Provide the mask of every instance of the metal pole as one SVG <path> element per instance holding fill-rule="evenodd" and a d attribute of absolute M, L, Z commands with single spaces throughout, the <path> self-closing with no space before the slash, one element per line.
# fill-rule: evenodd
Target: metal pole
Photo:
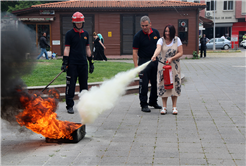
<path fill-rule="evenodd" d="M 63 72 L 65 70 L 62 70 L 50 83 L 40 92 L 42 92 L 46 89 L 47 89 L 50 84 L 54 82 L 54 80 L 58 78 L 58 76 L 60 76 Z"/>
<path fill-rule="evenodd" d="M 213 45 L 213 50 L 215 50 L 215 0 L 214 1 L 214 15 L 213 13 L 214 18 L 214 22 L 213 35 L 213 42 L 214 40 Z"/>

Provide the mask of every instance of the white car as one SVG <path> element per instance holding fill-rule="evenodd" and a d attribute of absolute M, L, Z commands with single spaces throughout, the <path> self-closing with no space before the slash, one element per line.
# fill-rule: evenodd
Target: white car
<path fill-rule="evenodd" d="M 246 43 L 245 41 L 242 45 L 245 50 L 246 48 Z"/>
<path fill-rule="evenodd" d="M 240 42 L 240 47 L 243 47 L 243 43 L 244 45 L 246 42 L 246 40 L 244 40 Z"/>

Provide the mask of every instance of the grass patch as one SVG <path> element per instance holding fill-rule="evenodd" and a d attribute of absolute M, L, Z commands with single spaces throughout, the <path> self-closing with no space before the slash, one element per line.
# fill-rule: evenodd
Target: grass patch
<path fill-rule="evenodd" d="M 208 50 L 205 52 L 210 53 L 238 53 L 242 51 L 238 49 L 238 50 L 233 49 L 225 50 L 221 50 L 217 49 L 219 50 Z"/>
<path fill-rule="evenodd" d="M 29 86 L 45 86 L 55 78 L 55 76 L 61 72 L 61 66 L 62 62 L 61 58 L 56 60 L 48 60 L 50 61 L 44 60 L 39 60 L 31 73 L 31 74 L 23 76 L 22 78 L 26 85 Z M 124 71 L 134 68 L 134 66 L 132 63 L 120 62 L 97 61 L 96 61 L 94 61 L 94 66 L 95 68 L 93 73 L 92 74 L 88 74 L 88 81 L 89 83 L 96 82 L 100 82 L 106 79 L 110 79 L 118 73 Z M 50 85 L 55 85 L 66 84 L 66 73 L 64 72 Z"/>

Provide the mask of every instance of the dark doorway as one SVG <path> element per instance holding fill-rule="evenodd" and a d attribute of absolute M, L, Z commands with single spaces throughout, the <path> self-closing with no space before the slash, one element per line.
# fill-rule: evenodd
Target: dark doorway
<path fill-rule="evenodd" d="M 134 35 L 140 30 L 141 30 L 140 23 L 140 18 L 145 15 L 148 15 L 146 14 L 140 14 L 136 15 L 132 14 L 133 15 L 121 15 L 121 55 L 132 55 L 132 44 Z"/>

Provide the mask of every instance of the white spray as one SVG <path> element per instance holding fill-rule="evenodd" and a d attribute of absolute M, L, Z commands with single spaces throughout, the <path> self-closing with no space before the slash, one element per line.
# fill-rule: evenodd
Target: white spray
<path fill-rule="evenodd" d="M 127 85 L 130 84 L 137 74 L 145 68 L 150 62 L 150 60 L 142 65 L 128 71 L 119 73 L 109 80 L 103 82 L 101 86 L 99 87 L 93 86 L 95 87 L 91 87 L 89 91 L 85 90 L 82 91 L 79 95 L 79 101 L 76 107 L 80 115 L 82 120 L 82 124 L 88 124 L 93 123 L 98 116 L 104 111 L 113 108 L 116 102 L 119 98 L 121 96 L 125 93 Z"/>

